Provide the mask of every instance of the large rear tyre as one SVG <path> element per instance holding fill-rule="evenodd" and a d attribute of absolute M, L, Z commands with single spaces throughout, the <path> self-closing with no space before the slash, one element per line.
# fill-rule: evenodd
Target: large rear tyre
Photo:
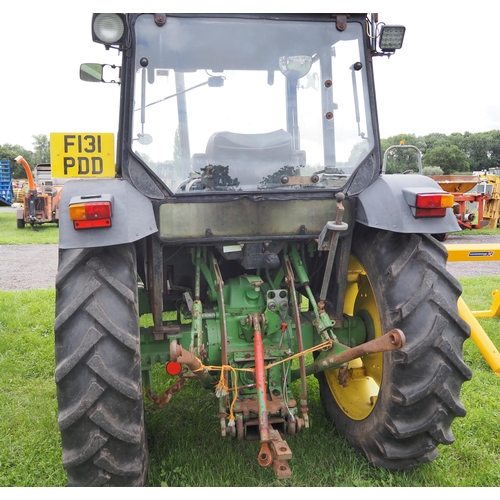
<path fill-rule="evenodd" d="M 339 370 L 330 370 L 318 375 L 323 403 L 340 433 L 374 465 L 390 469 L 403 469 L 412 468 L 436 458 L 438 444 L 450 444 L 455 440 L 450 426 L 454 418 L 465 415 L 466 411 L 459 398 L 462 383 L 471 378 L 471 372 L 462 359 L 463 343 L 469 335 L 469 327 L 457 314 L 457 300 L 461 292 L 460 284 L 446 271 L 446 249 L 431 236 L 393 233 L 359 226 L 354 230 L 350 268 L 350 277 L 344 309 L 346 313 L 359 315 L 366 320 L 368 337 L 377 337 L 394 328 L 402 329 L 406 337 L 406 344 L 401 350 L 367 356 L 349 363 L 346 388 L 339 381 Z"/>
<path fill-rule="evenodd" d="M 56 366 L 55 374 L 59 412 L 58 419 L 62 442 L 63 465 L 66 470 L 69 486 L 142 486 L 145 482 L 147 466 L 147 451 L 142 394 L 137 281 L 135 246 L 129 245 L 91 249 L 60 250 L 56 290 L 55 346 Z"/>

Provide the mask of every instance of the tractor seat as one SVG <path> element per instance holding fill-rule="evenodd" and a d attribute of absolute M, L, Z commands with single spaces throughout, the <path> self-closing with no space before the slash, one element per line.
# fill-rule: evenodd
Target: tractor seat
<path fill-rule="evenodd" d="M 262 179 L 284 167 L 294 165 L 294 150 L 292 144 L 292 136 L 284 130 L 280 129 L 269 133 L 253 134 L 242 134 L 224 131 L 214 133 L 209 139 L 206 149 L 206 158 L 207 164 L 214 165 L 229 166 L 228 174 L 233 178 L 238 178 L 240 185 L 257 185 Z"/>

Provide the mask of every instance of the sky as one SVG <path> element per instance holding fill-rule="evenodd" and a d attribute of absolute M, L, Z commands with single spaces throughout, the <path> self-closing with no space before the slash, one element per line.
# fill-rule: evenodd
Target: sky
<path fill-rule="evenodd" d="M 18 144 L 29 150 L 33 149 L 33 135 L 55 132 L 116 132 L 118 124 L 119 85 L 81 82 L 79 78 L 79 65 L 85 62 L 120 64 L 116 50 L 105 51 L 104 46 L 91 42 L 91 12 L 131 12 L 139 10 L 159 11 L 167 5 L 171 12 L 200 11 L 222 12 L 241 11 L 292 12 L 291 5 L 305 11 L 305 5 L 311 12 L 352 10 L 365 12 L 370 8 L 378 12 L 380 21 L 390 24 L 405 25 L 406 31 L 403 48 L 390 57 L 375 58 L 374 67 L 381 138 L 403 133 L 422 135 L 430 133 L 477 132 L 500 129 L 500 78 L 498 24 L 500 17 L 500 3 L 478 0 L 474 4 L 445 1 L 384 1 L 358 2 L 311 0 L 304 2 L 254 0 L 250 3 L 215 0 L 208 2 L 170 0 L 166 3 L 143 1 L 116 0 L 63 3 L 50 0 L 46 2 L 12 2 L 3 7 L 0 19 L 0 144 Z M 71 5 L 71 10 L 61 10 L 62 5 Z"/>

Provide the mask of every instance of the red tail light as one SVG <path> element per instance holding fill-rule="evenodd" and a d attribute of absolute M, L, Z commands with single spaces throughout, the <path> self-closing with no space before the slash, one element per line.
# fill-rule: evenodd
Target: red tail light
<path fill-rule="evenodd" d="M 181 372 L 182 368 L 182 365 L 177 362 L 171 361 L 166 364 L 166 370 L 168 374 L 173 376 L 177 375 Z"/>
<path fill-rule="evenodd" d="M 79 229 L 105 227 L 111 227 L 112 207 L 112 202 L 110 199 L 103 201 L 101 196 L 97 196 L 86 201 L 84 197 L 79 197 L 77 201 L 72 203 L 70 202 L 69 210 L 70 220 L 72 220 L 75 229 Z"/>
<path fill-rule="evenodd" d="M 421 193 L 416 195 L 415 206 L 416 208 L 415 217 L 444 217 L 446 213 L 446 209 L 454 206 L 454 197 L 452 194 L 444 193 Z"/>

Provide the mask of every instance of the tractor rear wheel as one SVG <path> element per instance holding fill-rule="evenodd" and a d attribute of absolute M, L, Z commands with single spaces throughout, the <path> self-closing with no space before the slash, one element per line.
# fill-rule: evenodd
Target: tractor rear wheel
<path fill-rule="evenodd" d="M 147 452 L 142 393 L 136 259 L 135 247 L 130 244 L 93 249 L 60 250 L 58 274 L 56 280 L 56 300 L 55 341 L 56 369 L 55 374 L 59 412 L 58 417 L 63 453 L 63 465 L 66 469 L 70 486 L 142 486 L 146 480 Z"/>
<path fill-rule="evenodd" d="M 463 343 L 469 335 L 469 327 L 457 314 L 457 300 L 461 292 L 460 284 L 446 271 L 446 249 L 431 236 L 393 233 L 358 225 L 354 232 L 349 272 L 350 278 L 344 308 L 345 313 L 358 315 L 365 319 L 369 340 L 396 328 L 402 329 L 406 338 L 406 344 L 401 350 L 365 356 L 350 363 L 342 381 L 347 381 L 346 388 L 339 382 L 339 370 L 330 370 L 318 375 L 323 403 L 340 433 L 374 465 L 390 469 L 403 469 L 412 468 L 436 458 L 438 444 L 450 444 L 455 440 L 450 426 L 454 418 L 465 415 L 466 411 L 459 398 L 462 383 L 471 378 L 471 372 L 462 359 Z"/>

